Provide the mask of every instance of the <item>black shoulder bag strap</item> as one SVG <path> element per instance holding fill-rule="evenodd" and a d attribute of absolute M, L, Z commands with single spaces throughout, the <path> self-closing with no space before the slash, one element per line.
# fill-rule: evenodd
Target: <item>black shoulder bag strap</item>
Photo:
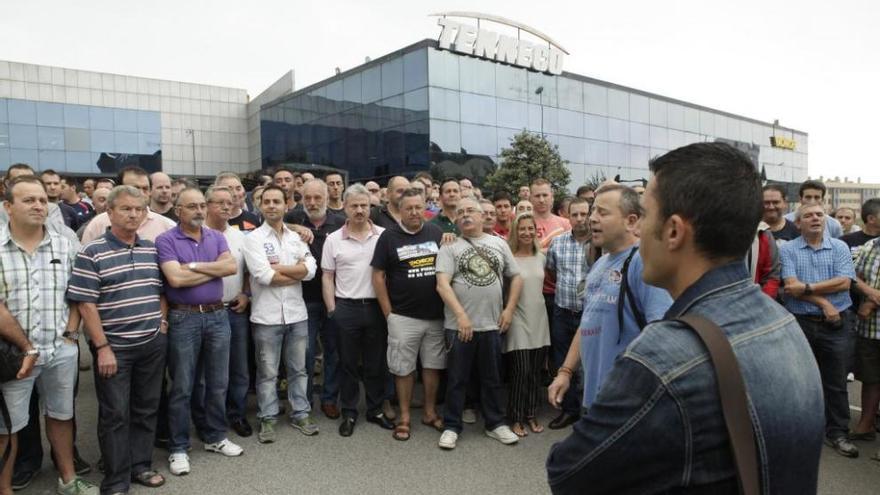
<path fill-rule="evenodd" d="M 708 349 L 710 360 L 714 366 L 724 418 L 732 449 L 741 495 L 756 495 L 760 493 L 760 475 L 758 466 L 756 445 L 753 427 L 751 423 L 745 384 L 735 355 L 729 341 L 721 328 L 711 321 L 699 315 L 685 315 L 673 320 L 683 323 L 694 330 Z"/>
<path fill-rule="evenodd" d="M 12 439 L 11 424 L 11 417 L 5 400 L 5 396 L 0 391 L 0 412 L 2 412 L 2 417 L 6 428 L 7 440 L 7 444 L 0 460 L 0 471 L 2 471 L 11 454 L 11 443 Z"/>
<path fill-rule="evenodd" d="M 632 312 L 640 331 L 647 325 L 646 317 L 638 308 L 633 294 L 628 282 L 628 273 L 630 264 L 635 254 L 638 250 L 638 246 L 634 246 L 631 250 L 624 262 L 621 272 L 621 283 L 617 303 L 618 329 L 619 329 L 618 344 L 621 342 L 622 332 L 624 321 L 623 317 L 625 300 L 628 298 Z"/>
<path fill-rule="evenodd" d="M 499 281 L 499 284 L 502 288 L 502 293 L 503 291 L 504 282 L 503 275 L 503 271 L 496 271 L 492 264 L 492 260 L 487 256 L 469 239 L 463 236 L 461 237 L 473 248 L 475 253 L 483 260 L 487 263 L 489 267 L 497 277 Z M 503 270 L 503 268 L 499 266 L 499 270 Z"/>

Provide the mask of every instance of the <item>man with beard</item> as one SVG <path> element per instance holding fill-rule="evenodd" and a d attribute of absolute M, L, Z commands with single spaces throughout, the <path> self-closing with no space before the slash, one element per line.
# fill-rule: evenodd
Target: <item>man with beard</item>
<path fill-rule="evenodd" d="M 230 327 L 223 301 L 223 277 L 236 274 L 237 266 L 223 234 L 203 226 L 208 203 L 199 189 L 191 188 L 182 190 L 177 199 L 176 212 L 181 221 L 178 226 L 158 236 L 156 242 L 160 265 L 168 285 L 164 291 L 169 304 L 169 341 L 168 364 L 172 385 L 169 395 L 168 416 L 170 435 L 169 456 L 170 472 L 175 475 L 185 475 L 191 471 L 189 462 L 191 401 L 198 362 L 202 363 L 205 374 L 205 424 L 195 424 L 206 451 L 219 453 L 226 456 L 240 456 L 244 450 L 227 439 L 226 397 L 228 382 Z"/>
<path fill-rule="evenodd" d="M 285 199 L 279 187 L 269 186 L 262 193 L 260 207 L 265 219 L 264 224 L 246 237 L 245 257 L 250 274 L 253 303 L 251 316 L 257 361 L 257 396 L 260 424 L 258 439 L 259 443 L 273 443 L 276 439 L 275 426 L 279 408 L 276 386 L 279 364 L 284 363 L 288 382 L 287 397 L 291 408 L 289 416 L 291 426 L 307 436 L 317 435 L 318 427 L 311 417 L 311 406 L 307 396 L 306 354 L 308 345 L 308 316 L 303 298 L 301 281 L 313 278 L 316 270 L 315 261 L 305 243 L 284 224 Z"/>
<path fill-rule="evenodd" d="M 324 244 L 328 236 L 342 227 L 345 223 L 345 217 L 330 212 L 327 207 L 328 187 L 320 178 L 306 181 L 303 187 L 303 209 L 289 212 L 285 216 L 285 222 L 297 225 L 307 229 L 312 233 L 314 239 L 309 245 L 309 250 L 316 261 L 317 269 L 313 279 L 302 282 L 302 294 L 308 314 L 309 328 L 309 343 L 306 359 L 306 365 L 308 373 L 308 399 L 312 401 L 315 360 L 315 353 L 317 349 L 317 340 L 320 334 L 323 351 L 323 381 L 321 397 L 321 410 L 328 419 L 338 419 L 340 414 L 338 406 L 339 378 L 338 332 L 335 325 L 328 317 L 322 294 L 322 276 L 321 261 Z"/>
<path fill-rule="evenodd" d="M 799 236 L 800 233 L 795 224 L 785 217 L 787 206 L 785 189 L 778 185 L 769 184 L 763 187 L 763 222 L 767 224 L 778 246 Z"/>

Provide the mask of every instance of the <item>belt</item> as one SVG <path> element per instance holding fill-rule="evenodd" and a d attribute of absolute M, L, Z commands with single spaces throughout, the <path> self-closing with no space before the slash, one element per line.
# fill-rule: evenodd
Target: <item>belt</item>
<path fill-rule="evenodd" d="M 574 311 L 564 307 L 556 305 L 556 307 L 564 311 L 573 315 L 579 316 L 582 315 L 583 311 Z"/>
<path fill-rule="evenodd" d="M 841 314 L 841 319 L 833 321 L 827 319 L 824 315 L 802 314 L 795 314 L 796 317 L 819 323 L 836 324 L 843 321 L 843 317 Z"/>
<path fill-rule="evenodd" d="M 337 301 L 345 302 L 355 304 L 367 305 L 370 304 L 377 303 L 377 298 L 350 299 L 352 298 L 336 298 Z"/>
<path fill-rule="evenodd" d="M 208 313 L 224 309 L 225 305 L 221 302 L 195 305 L 183 304 L 175 304 L 173 303 L 169 305 L 171 309 L 189 312 L 202 313 Z"/>

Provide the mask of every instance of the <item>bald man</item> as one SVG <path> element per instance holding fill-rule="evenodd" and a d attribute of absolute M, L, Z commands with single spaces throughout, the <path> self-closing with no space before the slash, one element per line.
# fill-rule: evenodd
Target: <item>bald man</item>
<path fill-rule="evenodd" d="M 389 180 L 387 188 L 387 205 L 379 207 L 373 207 L 370 216 L 370 220 L 376 225 L 386 228 L 394 228 L 399 224 L 400 214 L 398 207 L 398 203 L 405 190 L 409 188 L 409 180 L 401 176 L 395 176 Z"/>
<path fill-rule="evenodd" d="M 176 223 L 178 218 L 174 211 L 172 197 L 172 182 L 170 177 L 166 174 L 162 172 L 156 172 L 150 175 L 151 192 L 150 193 L 150 209 L 170 219 Z"/>

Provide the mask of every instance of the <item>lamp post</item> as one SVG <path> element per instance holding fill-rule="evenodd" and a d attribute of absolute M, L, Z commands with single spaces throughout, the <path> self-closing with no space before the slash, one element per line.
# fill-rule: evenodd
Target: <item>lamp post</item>
<path fill-rule="evenodd" d="M 196 153 L 195 148 L 194 129 L 185 129 L 185 134 L 191 137 L 192 153 L 193 176 L 196 177 Z"/>
<path fill-rule="evenodd" d="M 541 136 L 544 137 L 544 133 L 543 112 L 543 91 L 544 89 L 542 85 L 535 89 L 535 94 L 539 96 L 539 101 L 541 117 Z"/>

